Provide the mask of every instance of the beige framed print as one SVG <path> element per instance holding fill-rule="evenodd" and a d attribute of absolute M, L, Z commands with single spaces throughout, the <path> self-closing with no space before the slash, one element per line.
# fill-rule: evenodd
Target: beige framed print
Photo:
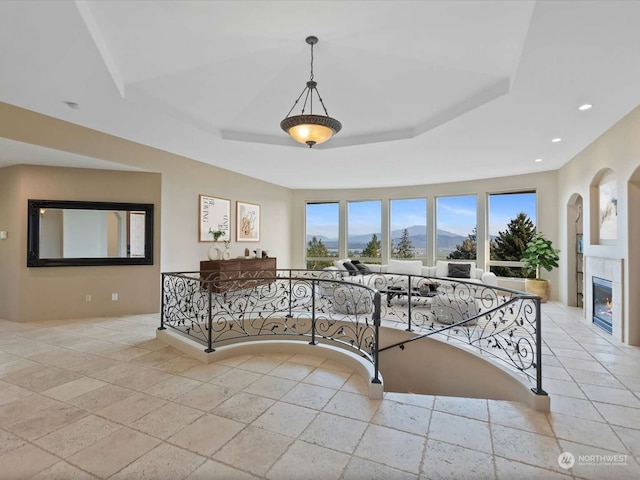
<path fill-rule="evenodd" d="M 231 200 L 204 195 L 199 195 L 199 242 L 214 242 L 214 232 L 223 232 L 223 235 L 218 234 L 216 240 L 221 241 L 230 241 L 230 220 Z"/>
<path fill-rule="evenodd" d="M 236 238 L 238 242 L 256 242 L 260 241 L 260 205 L 237 201 L 236 224 Z"/>

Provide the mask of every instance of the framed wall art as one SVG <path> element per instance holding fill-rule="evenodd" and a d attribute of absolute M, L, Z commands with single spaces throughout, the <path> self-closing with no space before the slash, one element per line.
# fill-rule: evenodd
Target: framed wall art
<path fill-rule="evenodd" d="M 256 242 L 260 241 L 260 205 L 237 201 L 236 224 L 236 240 L 239 242 Z"/>
<path fill-rule="evenodd" d="M 221 231 L 225 234 L 217 239 L 220 241 L 230 241 L 230 222 L 231 200 L 213 197 L 201 194 L 199 197 L 199 242 L 210 242 L 214 241 L 214 236 L 209 232 Z"/>
<path fill-rule="evenodd" d="M 617 239 L 617 183 L 615 177 L 612 179 L 607 179 L 600 183 L 599 188 L 599 244 L 615 244 Z"/>

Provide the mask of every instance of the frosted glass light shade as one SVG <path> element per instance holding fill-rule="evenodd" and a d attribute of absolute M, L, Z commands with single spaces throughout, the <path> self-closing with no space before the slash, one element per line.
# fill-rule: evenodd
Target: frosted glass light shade
<path fill-rule="evenodd" d="M 339 132 L 342 126 L 340 122 L 328 116 L 316 115 L 296 115 L 284 119 L 281 123 L 281 128 L 289 134 L 295 141 L 311 146 L 323 143 L 330 139 L 335 133 Z"/>

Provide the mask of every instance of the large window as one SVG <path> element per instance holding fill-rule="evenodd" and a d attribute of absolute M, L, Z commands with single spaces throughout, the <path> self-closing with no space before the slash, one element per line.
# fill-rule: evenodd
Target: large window
<path fill-rule="evenodd" d="M 347 228 L 348 236 L 348 256 L 351 258 L 361 258 L 361 261 L 371 263 L 380 263 L 381 253 L 382 248 L 381 241 L 381 201 L 356 201 L 348 202 Z"/>
<path fill-rule="evenodd" d="M 339 206 L 338 202 L 332 202 L 330 203 L 307 203 L 306 210 L 306 264 L 308 269 L 320 269 L 324 267 L 332 265 L 330 258 L 338 256 L 339 242 Z"/>
<path fill-rule="evenodd" d="M 426 259 L 427 245 L 427 202 L 426 198 L 420 198 L 416 199 L 399 199 L 390 201 L 390 235 L 391 243 L 390 254 L 391 258 L 396 258 L 400 259 L 407 258 Z"/>
<path fill-rule="evenodd" d="M 437 211 L 436 226 L 437 230 L 436 241 L 436 259 L 476 259 L 477 245 L 477 199 L 475 195 L 466 196 L 438 197 L 436 205 Z"/>
<path fill-rule="evenodd" d="M 534 234 L 536 229 L 536 191 L 521 191 L 512 193 L 490 194 L 489 200 L 490 270 L 498 276 L 507 277 L 526 277 L 526 273 L 522 268 L 523 264 L 520 260 L 528 242 Z"/>
<path fill-rule="evenodd" d="M 431 260 L 432 250 L 435 246 L 436 259 L 477 260 L 478 244 L 483 254 L 488 249 L 489 258 L 479 257 L 487 261 L 489 270 L 502 277 L 526 277 L 521 259 L 527 243 L 536 230 L 536 190 L 519 190 L 521 191 L 487 194 L 487 212 L 481 212 L 481 221 L 487 223 L 486 238 L 477 239 L 478 211 L 478 200 L 476 195 L 445 196 L 435 198 L 435 226 L 427 225 L 429 198 L 388 199 L 388 223 L 382 219 L 382 200 L 347 201 L 345 205 L 337 201 L 307 202 L 306 207 L 306 267 L 312 269 L 319 269 L 332 265 L 334 258 L 347 256 L 368 263 L 381 263 L 382 258 Z M 434 229 L 436 234 L 434 239 L 429 235 Z"/>

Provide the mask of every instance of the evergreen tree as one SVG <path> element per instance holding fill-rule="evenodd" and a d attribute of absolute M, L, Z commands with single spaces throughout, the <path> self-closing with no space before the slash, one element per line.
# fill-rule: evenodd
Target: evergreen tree
<path fill-rule="evenodd" d="M 491 260 L 513 261 L 521 261 L 527 244 L 532 238 L 536 231 L 535 225 L 525 212 L 520 212 L 516 217 L 510 220 L 505 231 L 500 231 L 495 240 L 491 241 L 490 246 L 490 256 Z M 498 276 L 511 277 L 527 277 L 526 273 L 522 268 L 499 267 L 492 267 L 492 271 Z"/>
<path fill-rule="evenodd" d="M 321 240 L 314 236 L 308 243 L 307 252 L 307 258 L 327 257 L 331 256 L 325 244 Z M 331 266 L 333 262 L 329 261 L 311 260 L 307 262 L 307 269 L 321 269 L 327 266 Z"/>
<path fill-rule="evenodd" d="M 477 257 L 477 225 L 473 230 L 463 242 L 461 245 L 456 245 L 456 250 L 452 251 L 447 257 L 447 259 L 470 259 L 475 260 Z"/>
<path fill-rule="evenodd" d="M 396 246 L 392 240 L 392 256 L 395 258 L 403 258 L 405 259 L 414 258 L 415 254 L 413 244 L 409 236 L 408 229 L 404 229 L 398 244 Z"/>
<path fill-rule="evenodd" d="M 376 234 L 374 233 L 371 239 L 363 250 L 361 255 L 364 257 L 376 258 L 380 258 L 381 254 L 381 243 Z"/>

